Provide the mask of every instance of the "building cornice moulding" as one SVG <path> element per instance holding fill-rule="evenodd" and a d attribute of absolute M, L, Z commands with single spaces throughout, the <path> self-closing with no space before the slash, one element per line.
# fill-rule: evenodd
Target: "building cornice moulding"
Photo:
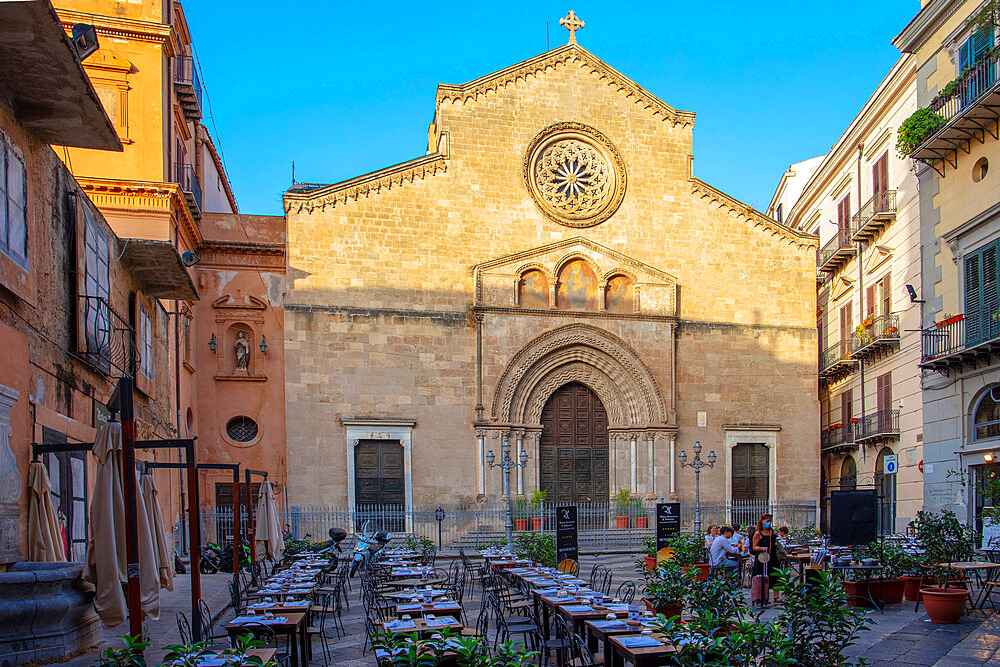
<path fill-rule="evenodd" d="M 692 193 L 714 205 L 727 211 L 730 215 L 747 220 L 752 226 L 766 230 L 801 249 L 818 248 L 819 238 L 815 235 L 795 230 L 758 211 L 750 206 L 728 195 L 699 179 L 691 178 Z"/>
<path fill-rule="evenodd" d="M 94 25 L 98 35 L 102 35 L 119 38 L 158 43 L 164 43 L 169 41 L 173 30 L 170 25 L 153 22 L 130 19 L 66 9 L 57 9 L 57 13 L 64 27 L 70 30 L 74 24 L 83 23 Z"/>
<path fill-rule="evenodd" d="M 202 257 L 198 268 L 231 269 L 246 269 L 251 268 L 284 273 L 285 269 L 285 245 L 245 242 L 213 241 L 204 241 L 197 249 L 197 253 Z"/>
<path fill-rule="evenodd" d="M 892 40 L 892 44 L 903 53 L 913 53 L 920 49 L 936 32 L 940 26 L 965 4 L 967 0 L 933 0 L 924 6 L 903 30 Z"/>
<path fill-rule="evenodd" d="M 685 127 L 694 126 L 695 113 L 675 109 L 577 44 L 568 44 L 463 84 L 439 84 L 436 97 L 438 107 L 444 102 L 459 103 L 476 100 L 491 93 L 495 93 L 519 81 L 564 64 L 581 64 L 601 80 L 662 120 Z"/>

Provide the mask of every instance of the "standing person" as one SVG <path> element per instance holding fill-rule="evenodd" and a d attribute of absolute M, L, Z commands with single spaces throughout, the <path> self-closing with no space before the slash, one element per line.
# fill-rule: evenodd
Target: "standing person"
<path fill-rule="evenodd" d="M 773 573 L 778 566 L 776 559 L 775 548 L 777 541 L 773 525 L 773 518 L 771 514 L 765 513 L 761 517 L 757 524 L 751 543 L 751 552 L 754 557 L 753 566 L 753 576 L 767 575 L 769 586 L 774 594 L 774 602 L 779 604 L 780 600 L 779 592 L 774 589 L 778 577 Z M 767 553 L 769 558 L 767 563 L 763 563 L 756 557 L 762 553 Z"/>

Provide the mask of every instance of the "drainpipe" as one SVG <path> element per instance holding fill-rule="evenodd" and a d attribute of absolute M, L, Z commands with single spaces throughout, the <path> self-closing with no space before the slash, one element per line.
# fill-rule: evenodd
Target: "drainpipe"
<path fill-rule="evenodd" d="M 181 310 L 180 301 L 175 298 L 174 309 L 174 336 L 175 358 L 175 393 L 176 421 L 178 437 L 184 437 L 181 424 L 180 359 L 181 348 L 179 339 Z M 180 488 L 180 503 L 182 514 L 185 506 L 184 471 L 179 471 L 181 475 Z M 179 237 L 178 225 L 174 226 L 174 247 L 178 249 Z M 182 538 L 182 550 L 187 548 L 187 540 Z M 182 537 L 185 531 L 182 526 Z M 193 507 L 188 509 L 193 512 Z"/>
<path fill-rule="evenodd" d="M 864 322 L 865 311 L 864 273 L 863 268 L 863 242 L 859 240 L 857 244 L 858 270 L 859 296 L 860 311 L 859 315 Z M 860 382 L 860 413 L 861 423 L 863 423 L 866 415 L 865 386 L 865 359 L 861 358 L 859 366 Z M 856 167 L 857 181 L 857 188 L 858 214 L 861 210 L 862 195 L 861 172 L 861 165 L 863 150 L 863 142 L 859 142 Z M 866 461 L 866 452 L 863 445 L 860 447 L 863 457 Z"/>

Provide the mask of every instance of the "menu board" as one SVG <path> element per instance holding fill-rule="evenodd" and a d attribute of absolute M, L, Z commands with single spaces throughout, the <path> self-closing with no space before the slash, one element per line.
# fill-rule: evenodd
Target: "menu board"
<path fill-rule="evenodd" d="M 567 505 L 556 507 L 556 534 L 557 564 L 567 559 L 579 561 L 578 536 L 577 505 Z"/>
<path fill-rule="evenodd" d="M 668 538 L 672 535 L 676 534 L 680 532 L 680 502 L 671 502 L 669 503 L 658 503 L 656 506 L 656 547 L 657 551 L 666 547 Z"/>

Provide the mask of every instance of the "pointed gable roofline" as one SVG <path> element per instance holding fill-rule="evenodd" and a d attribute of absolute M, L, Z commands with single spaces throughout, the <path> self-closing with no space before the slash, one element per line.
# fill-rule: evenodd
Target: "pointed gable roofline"
<path fill-rule="evenodd" d="M 601 80 L 656 116 L 675 125 L 694 126 L 695 113 L 675 109 L 577 44 L 568 44 L 461 85 L 439 84 L 436 99 L 438 107 L 443 102 L 462 102 L 477 99 L 481 96 L 496 92 L 516 82 L 538 74 L 550 68 L 569 63 L 581 63 L 599 76 Z"/>
<path fill-rule="evenodd" d="M 801 249 L 812 248 L 818 248 L 819 236 L 794 229 L 758 211 L 752 207 L 730 196 L 699 179 L 691 177 L 692 194 L 738 218 L 743 218 L 753 226 L 780 237 Z"/>

